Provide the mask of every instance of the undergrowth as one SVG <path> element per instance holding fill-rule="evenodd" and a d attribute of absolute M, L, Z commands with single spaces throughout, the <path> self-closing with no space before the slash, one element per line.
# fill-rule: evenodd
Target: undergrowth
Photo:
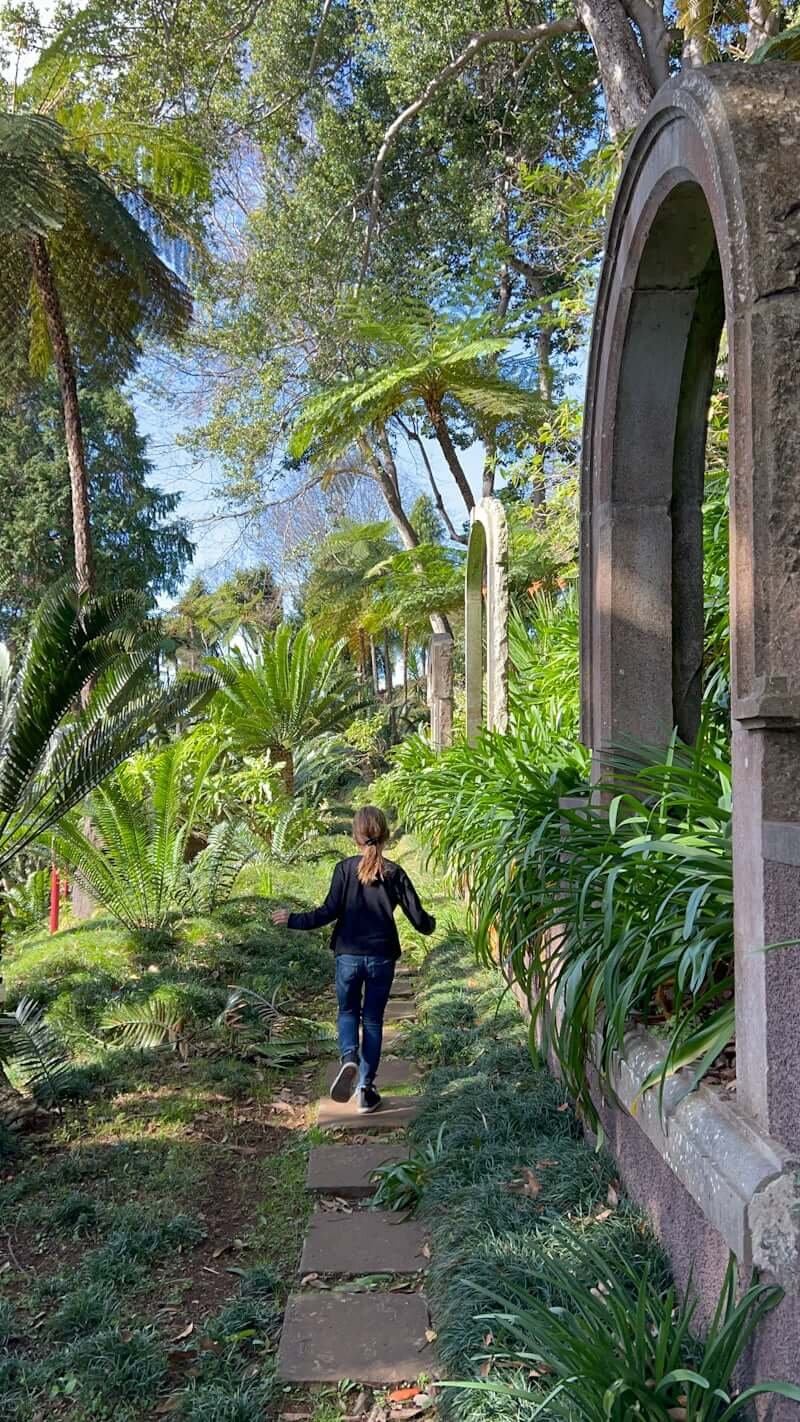
<path fill-rule="evenodd" d="M 624 1198 L 610 1156 L 590 1148 L 561 1085 L 530 1055 L 528 1034 L 494 971 L 476 970 L 473 946 L 454 936 L 428 959 L 421 1020 L 413 1035 L 422 1059 L 432 1064 L 421 1109 L 411 1129 L 411 1160 L 380 1172 L 379 1197 L 385 1207 L 416 1211 L 431 1233 L 432 1259 L 426 1287 L 447 1382 L 439 1395 L 440 1415 L 463 1422 L 558 1422 L 627 1422 L 633 1415 L 654 1422 L 728 1422 L 749 1405 L 749 1395 L 736 1396 L 732 1380 L 758 1321 L 780 1301 L 781 1291 L 768 1285 L 741 1286 L 732 1260 L 704 1341 L 694 1337 L 696 1299 L 677 1300 L 666 1259 L 641 1213 Z M 761 1384 L 760 1389 L 800 1400 L 800 1391 L 787 1384 Z"/>

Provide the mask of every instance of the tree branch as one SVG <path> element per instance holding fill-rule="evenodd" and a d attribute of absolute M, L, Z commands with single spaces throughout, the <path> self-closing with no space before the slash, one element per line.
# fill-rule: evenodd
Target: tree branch
<path fill-rule="evenodd" d="M 399 135 L 435 97 L 444 88 L 468 67 L 482 50 L 492 45 L 534 44 L 583 30 L 583 23 L 573 16 L 528 27 L 507 27 L 491 29 L 472 35 L 465 48 L 428 83 L 422 93 L 396 117 L 386 130 L 374 163 L 369 187 L 371 192 L 368 222 L 357 289 L 360 290 L 368 271 L 372 243 L 380 206 L 382 177 L 388 156 Z"/>
<path fill-rule="evenodd" d="M 429 457 L 422 438 L 416 429 L 405 424 L 400 416 L 396 414 L 395 419 L 409 441 L 413 441 L 418 445 L 431 487 L 435 505 L 445 525 L 452 540 L 463 544 L 467 544 L 467 538 L 457 532 L 447 510 L 433 472 Z"/>

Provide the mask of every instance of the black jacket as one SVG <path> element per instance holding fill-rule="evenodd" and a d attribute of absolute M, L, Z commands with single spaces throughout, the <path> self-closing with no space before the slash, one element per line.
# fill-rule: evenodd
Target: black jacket
<path fill-rule="evenodd" d="M 414 927 L 423 934 L 431 934 L 436 927 L 435 919 L 426 912 L 409 877 L 403 868 L 385 860 L 385 877 L 371 884 L 362 884 L 356 876 L 361 856 L 354 856 L 339 862 L 334 871 L 330 887 L 324 903 L 318 908 L 307 912 L 290 914 L 287 925 L 291 929 L 312 930 L 335 922 L 331 945 L 336 954 L 359 954 L 397 958 L 400 954 L 399 938 L 394 919 L 395 909 L 399 906 Z"/>

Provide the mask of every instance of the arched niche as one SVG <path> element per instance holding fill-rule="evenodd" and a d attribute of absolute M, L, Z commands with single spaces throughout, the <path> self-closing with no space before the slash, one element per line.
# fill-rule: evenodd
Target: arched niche
<path fill-rule="evenodd" d="M 503 505 L 496 498 L 485 498 L 473 507 L 465 573 L 465 646 L 466 724 L 468 741 L 473 742 L 483 722 L 484 662 L 483 648 L 484 594 L 485 590 L 486 664 L 486 725 L 503 733 L 508 725 L 508 527 Z"/>
<path fill-rule="evenodd" d="M 800 1111 L 794 1084 L 800 1060 L 800 957 L 796 948 L 763 954 L 763 945 L 800 936 L 800 364 L 800 65 L 768 64 L 692 69 L 663 87 L 631 147 L 610 222 L 597 305 L 587 384 L 582 481 L 582 706 L 584 738 L 598 753 L 632 738 L 651 745 L 665 744 L 674 724 L 688 741 L 697 732 L 702 680 L 702 489 L 708 405 L 720 331 L 727 324 L 731 394 L 731 601 L 737 1045 L 739 1100 L 761 1125 L 795 1148 L 800 1146 Z"/>

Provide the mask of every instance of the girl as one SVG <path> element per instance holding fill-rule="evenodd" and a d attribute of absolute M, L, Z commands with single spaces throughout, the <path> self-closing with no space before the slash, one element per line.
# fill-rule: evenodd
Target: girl
<path fill-rule="evenodd" d="M 406 872 L 398 865 L 384 858 L 383 851 L 390 835 L 383 811 L 368 805 L 355 813 L 352 832 L 360 853 L 337 864 L 326 899 L 319 908 L 303 913 L 291 913 L 282 907 L 272 913 L 273 924 L 308 931 L 335 922 L 331 945 L 336 955 L 336 984 L 341 1067 L 331 1087 L 331 1097 L 338 1102 L 347 1102 L 357 1086 L 359 1112 L 366 1113 L 378 1110 L 382 1100 L 374 1085 L 381 1054 L 383 1019 L 401 947 L 393 914 L 399 905 L 416 930 L 427 935 L 435 931 L 435 919 L 425 911 Z"/>

